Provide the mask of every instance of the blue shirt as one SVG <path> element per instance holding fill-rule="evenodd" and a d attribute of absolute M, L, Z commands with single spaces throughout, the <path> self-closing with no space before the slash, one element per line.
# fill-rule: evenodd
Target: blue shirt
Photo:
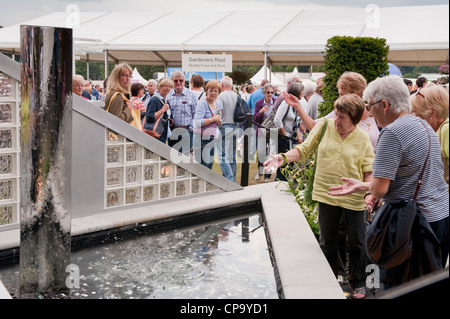
<path fill-rule="evenodd" d="M 168 102 L 170 106 L 170 109 L 174 123 L 175 128 L 188 126 L 192 131 L 193 127 L 193 120 L 195 115 L 195 111 L 197 107 L 197 98 L 195 94 L 191 90 L 184 88 L 181 94 L 177 95 L 173 88 L 170 92 L 167 97 Z"/>

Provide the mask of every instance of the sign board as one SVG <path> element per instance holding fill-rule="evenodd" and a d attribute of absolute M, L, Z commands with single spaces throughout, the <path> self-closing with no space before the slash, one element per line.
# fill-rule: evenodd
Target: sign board
<path fill-rule="evenodd" d="M 232 72 L 232 55 L 228 55 L 222 54 L 218 55 L 204 54 L 182 54 L 182 67 L 183 71 L 209 72 Z"/>

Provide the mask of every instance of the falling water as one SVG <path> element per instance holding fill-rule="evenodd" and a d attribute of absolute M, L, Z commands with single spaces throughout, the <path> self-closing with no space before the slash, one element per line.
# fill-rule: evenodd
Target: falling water
<path fill-rule="evenodd" d="M 34 298 L 43 293 L 54 293 L 65 289 L 66 267 L 70 262 L 71 237 L 70 232 L 71 219 L 70 184 L 71 155 L 72 83 L 72 29 L 31 26 L 21 26 L 21 171 L 21 232 L 20 255 L 20 280 L 19 287 L 21 298 Z"/>

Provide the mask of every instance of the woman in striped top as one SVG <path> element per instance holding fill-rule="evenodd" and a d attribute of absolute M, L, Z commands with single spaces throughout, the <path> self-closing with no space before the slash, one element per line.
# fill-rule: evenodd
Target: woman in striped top
<path fill-rule="evenodd" d="M 366 198 L 366 205 L 373 205 L 377 199 L 387 202 L 397 199 L 412 199 L 429 149 L 429 135 L 431 140 L 431 152 L 425 168 L 423 183 L 417 198 L 417 203 L 441 244 L 442 264 L 445 266 L 449 251 L 449 230 L 448 226 L 449 206 L 449 198 L 447 188 L 447 184 L 444 179 L 443 166 L 441 159 L 441 150 L 438 138 L 432 127 L 418 117 L 411 114 L 410 93 L 399 76 L 387 76 L 376 80 L 370 83 L 364 93 L 364 100 L 368 101 L 367 108 L 382 129 L 379 136 L 373 168 L 372 180 L 368 182 L 362 182 L 354 179 L 342 178 L 345 184 L 337 187 L 331 187 L 330 195 L 344 195 L 367 190 L 371 193 Z"/>

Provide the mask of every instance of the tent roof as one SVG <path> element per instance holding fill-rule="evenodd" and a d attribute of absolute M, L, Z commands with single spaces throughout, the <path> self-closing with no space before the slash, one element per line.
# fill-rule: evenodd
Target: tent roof
<path fill-rule="evenodd" d="M 272 85 L 284 87 L 286 86 L 286 84 L 278 79 L 274 74 L 274 73 L 270 71 L 268 67 L 263 66 L 250 80 L 253 84 L 261 85 L 260 84 L 260 82 L 264 79 L 268 79 Z M 265 71 L 264 67 L 265 68 L 267 69 Z"/>
<path fill-rule="evenodd" d="M 104 62 L 107 49 L 109 62 L 126 62 L 130 64 L 146 64 L 174 66 L 181 66 L 181 53 L 216 54 L 233 54 L 233 65 L 262 65 L 266 53 L 271 65 L 307 65 L 322 64 L 327 40 L 333 36 L 368 36 L 385 38 L 390 47 L 389 62 L 399 65 L 440 65 L 448 59 L 449 41 L 449 5 L 378 8 L 373 15 L 364 8 L 316 9 L 306 9 L 298 11 L 225 11 L 207 12 L 198 10 L 190 12 L 181 11 L 159 12 L 130 12 L 126 15 L 122 12 L 79 12 L 79 19 L 74 20 L 73 13 L 57 12 L 39 18 L 24 22 L 23 25 L 32 25 L 66 27 L 68 23 L 74 26 L 75 54 L 82 60 Z M 0 29 L 0 51 L 12 53 L 20 52 L 20 25 Z M 425 27 L 417 28 L 418 20 Z"/>

